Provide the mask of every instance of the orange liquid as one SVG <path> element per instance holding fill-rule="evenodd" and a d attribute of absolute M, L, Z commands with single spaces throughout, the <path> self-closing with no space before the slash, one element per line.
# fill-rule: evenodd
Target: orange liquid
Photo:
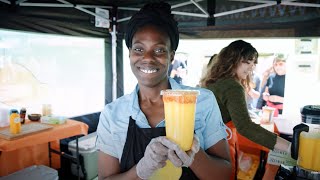
<path fill-rule="evenodd" d="M 196 98 L 199 93 L 198 91 L 180 90 L 167 90 L 162 92 L 164 104 L 165 117 L 166 127 L 166 137 L 179 145 L 182 150 L 186 151 L 190 150 L 192 145 L 194 132 L 195 115 L 196 105 Z M 166 162 L 166 166 L 156 171 L 150 179 L 155 180 L 178 180 L 181 176 L 182 172 L 182 168 L 174 166 L 168 159 Z"/>
<path fill-rule="evenodd" d="M 10 115 L 10 131 L 12 134 L 16 134 L 20 133 L 21 129 L 20 115 L 16 113 L 14 113 Z"/>
<path fill-rule="evenodd" d="M 299 139 L 299 148 L 297 165 L 301 167 L 308 170 L 316 171 L 320 171 L 320 132 L 312 132 L 314 133 L 308 132 L 301 132 Z"/>
<path fill-rule="evenodd" d="M 171 162 L 172 161 L 167 160 L 166 163 L 167 163 L 166 166 L 156 171 L 149 179 L 150 180 L 177 180 L 181 177 L 182 173 L 182 168 L 175 167 Z"/>
<path fill-rule="evenodd" d="M 163 95 L 165 115 L 166 129 L 166 136 L 171 140 L 179 145 L 182 150 L 187 151 L 191 149 L 192 144 L 193 140 L 194 128 L 195 115 L 196 103 L 196 96 L 191 94 L 180 96 L 169 96 Z"/>

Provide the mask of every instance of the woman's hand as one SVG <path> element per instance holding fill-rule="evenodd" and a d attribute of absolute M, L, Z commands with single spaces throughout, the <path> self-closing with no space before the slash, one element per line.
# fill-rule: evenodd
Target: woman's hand
<path fill-rule="evenodd" d="M 189 167 L 192 163 L 194 159 L 195 154 L 199 151 L 200 147 L 200 142 L 198 137 L 194 134 L 193 142 L 192 146 L 190 150 L 186 152 L 181 149 L 178 145 L 172 142 L 172 144 L 168 146 L 169 150 L 168 155 L 168 159 L 177 167 L 183 167 L 181 166 Z"/>
<path fill-rule="evenodd" d="M 260 92 L 259 92 L 252 88 L 250 88 L 249 92 L 248 90 L 248 95 L 252 98 L 254 99 L 258 99 L 260 96 Z"/>
<path fill-rule="evenodd" d="M 146 148 L 144 155 L 144 156 L 138 163 L 136 167 L 137 175 L 142 179 L 148 179 L 156 170 L 165 166 L 166 164 L 165 162 L 168 158 L 167 159 L 168 151 L 169 150 L 164 143 L 167 144 L 168 139 L 165 139 L 167 138 L 163 136 L 159 136 L 161 137 L 153 138 Z"/>
<path fill-rule="evenodd" d="M 264 92 L 263 95 L 263 100 L 268 101 L 269 101 L 270 94 L 266 92 Z"/>

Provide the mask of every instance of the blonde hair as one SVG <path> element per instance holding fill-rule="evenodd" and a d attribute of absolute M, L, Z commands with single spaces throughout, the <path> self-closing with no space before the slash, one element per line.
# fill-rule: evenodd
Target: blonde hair
<path fill-rule="evenodd" d="M 287 56 L 283 54 L 279 53 L 274 55 L 274 59 L 273 64 L 277 62 L 281 62 L 279 61 L 283 62 L 286 62 L 287 58 Z"/>

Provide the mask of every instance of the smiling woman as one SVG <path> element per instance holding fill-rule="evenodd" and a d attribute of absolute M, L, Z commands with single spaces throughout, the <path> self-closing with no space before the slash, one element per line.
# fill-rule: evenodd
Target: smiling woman
<path fill-rule="evenodd" d="M 161 81 L 167 83 L 167 75 L 168 67 L 170 63 L 174 56 L 174 52 L 170 48 L 170 40 L 166 34 L 162 32 L 156 34 L 152 32 L 157 31 L 157 27 L 153 26 L 146 26 L 144 29 L 138 30 L 132 40 L 132 46 L 129 50 L 130 62 L 131 68 L 133 73 L 141 84 L 142 85 L 150 88 L 157 84 L 161 82 Z"/>
<path fill-rule="evenodd" d="M 164 2 L 147 4 L 130 19 L 127 27 L 126 44 L 129 49 L 130 67 L 138 82 L 132 93 L 119 98 L 115 101 L 107 105 L 101 113 L 97 132 L 98 136 L 96 145 L 99 150 L 99 179 L 111 178 L 134 179 L 148 179 L 161 174 L 165 174 L 172 177 L 176 174 L 181 179 L 206 179 L 214 177 L 218 179 L 229 179 L 230 172 L 229 155 L 227 149 L 226 139 L 227 135 L 216 100 L 211 92 L 202 88 L 196 88 L 180 85 L 168 76 L 168 69 L 174 57 L 179 41 L 179 34 L 177 26 L 172 14 L 170 5 Z M 164 103 L 160 92 L 167 89 L 182 89 L 186 90 L 197 89 L 201 95 L 197 98 L 197 102 L 195 126 L 191 133 L 195 132 L 191 149 L 186 152 L 177 144 L 165 136 L 166 128 L 164 108 Z M 174 166 L 183 171 L 176 173 L 170 173 Z M 164 173 L 157 173 L 160 168 Z M 160 179 L 168 179 L 161 175 Z"/>

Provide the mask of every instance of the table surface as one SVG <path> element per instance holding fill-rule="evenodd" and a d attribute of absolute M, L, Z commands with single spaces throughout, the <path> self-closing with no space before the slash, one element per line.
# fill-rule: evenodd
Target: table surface
<path fill-rule="evenodd" d="M 17 139 L 13 140 L 8 140 L 1 138 L 0 139 L 0 151 L 11 151 L 26 147 L 49 142 L 62 139 L 73 136 L 82 134 L 86 135 L 88 131 L 88 126 L 84 123 L 77 121 L 76 121 L 69 119 L 63 124 L 57 125 L 53 125 L 52 124 L 53 128 L 40 132 L 28 135 L 22 138 Z M 26 123 L 35 123 L 30 121 L 29 121 Z"/>
<path fill-rule="evenodd" d="M 294 134 L 293 133 L 293 130 L 294 126 L 301 123 L 302 122 L 298 122 L 290 120 L 284 117 L 278 116 L 280 117 L 274 117 L 273 120 L 275 124 L 276 124 L 278 129 L 281 134 L 290 135 Z"/>
<path fill-rule="evenodd" d="M 28 135 L 22 138 L 13 140 L 8 140 L 0 138 L 0 177 L 7 175 L 30 166 L 35 165 L 45 165 L 49 166 L 48 143 L 49 141 L 52 145 L 53 149 L 60 150 L 59 144 L 59 140 L 62 139 L 82 134 L 86 135 L 88 131 L 88 127 L 87 124 L 69 119 L 64 124 L 58 125 L 52 125 L 53 127 L 51 129 L 33 134 Z M 53 166 L 55 168 L 60 168 L 60 159 L 59 155 L 52 154 Z M 33 123 L 28 121 L 25 123 Z"/>

